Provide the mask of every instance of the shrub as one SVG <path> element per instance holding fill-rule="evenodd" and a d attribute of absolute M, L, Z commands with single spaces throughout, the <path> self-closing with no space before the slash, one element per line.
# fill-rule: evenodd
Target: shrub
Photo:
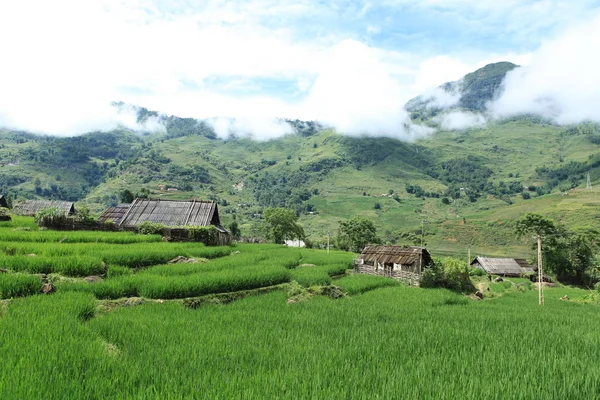
<path fill-rule="evenodd" d="M 137 233 L 145 235 L 158 234 L 162 234 L 162 230 L 166 227 L 162 224 L 158 223 L 153 223 L 148 221 L 144 221 L 143 223 L 139 225 L 136 229 Z"/>
<path fill-rule="evenodd" d="M 434 264 L 422 272 L 420 284 L 423 288 L 431 288 L 439 287 L 461 292 L 471 292 L 475 290 L 469 276 L 469 267 L 465 263 L 453 258 L 447 258 L 443 260 L 439 259 L 435 260 Z"/>
<path fill-rule="evenodd" d="M 67 222 L 67 216 L 64 211 L 59 210 L 55 207 L 39 210 L 33 219 L 39 227 L 54 227 L 62 225 Z"/>
<path fill-rule="evenodd" d="M 75 218 L 77 221 L 87 225 L 93 225 L 97 223 L 97 220 L 91 215 L 89 207 L 85 206 L 81 206 L 78 210 Z"/>
<path fill-rule="evenodd" d="M 212 226 L 202 227 L 198 226 L 190 227 L 185 227 L 189 232 L 189 239 L 196 242 L 200 242 L 208 245 L 212 244 L 216 244 L 217 242 L 218 233 L 215 227 L 211 225 Z"/>
<path fill-rule="evenodd" d="M 479 268 L 471 268 L 471 266 L 468 270 L 469 275 L 472 276 L 482 276 L 486 275 L 486 273 L 483 269 Z"/>

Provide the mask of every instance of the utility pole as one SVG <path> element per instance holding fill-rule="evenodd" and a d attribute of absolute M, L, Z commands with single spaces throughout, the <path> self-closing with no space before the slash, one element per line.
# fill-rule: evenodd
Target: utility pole
<path fill-rule="evenodd" d="M 330 233 L 328 230 L 327 237 L 327 254 L 331 253 L 330 252 Z"/>
<path fill-rule="evenodd" d="M 586 189 L 592 189 L 592 186 L 590 177 L 590 173 L 588 170 L 587 174 L 587 178 Z"/>
<path fill-rule="evenodd" d="M 422 219 L 422 223 L 421 236 L 421 246 L 419 247 L 423 248 L 424 234 L 424 219 Z"/>
<path fill-rule="evenodd" d="M 538 251 L 538 273 L 539 295 L 539 304 L 542 305 L 544 304 L 543 285 L 543 275 L 542 252 L 542 238 L 539 234 L 537 237 Z"/>
<path fill-rule="evenodd" d="M 471 257 L 470 248 L 468 248 L 468 252 L 467 267 L 471 266 L 470 265 L 470 261 Z"/>

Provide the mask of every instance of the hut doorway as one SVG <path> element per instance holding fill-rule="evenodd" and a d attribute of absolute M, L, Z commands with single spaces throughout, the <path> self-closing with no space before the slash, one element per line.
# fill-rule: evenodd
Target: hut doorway
<path fill-rule="evenodd" d="M 384 267 L 384 276 L 387 277 L 392 277 L 393 265 L 394 264 L 385 264 Z"/>

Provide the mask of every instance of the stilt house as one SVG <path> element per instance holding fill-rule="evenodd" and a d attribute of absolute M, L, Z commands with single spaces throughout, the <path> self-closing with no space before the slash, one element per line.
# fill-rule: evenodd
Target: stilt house
<path fill-rule="evenodd" d="M 422 271 L 433 263 L 431 256 L 425 248 L 417 247 L 408 247 L 385 245 L 383 246 L 368 246 L 364 248 L 359 258 L 355 260 L 355 272 L 373 275 L 382 276 L 398 279 L 414 285 L 418 285 Z"/>

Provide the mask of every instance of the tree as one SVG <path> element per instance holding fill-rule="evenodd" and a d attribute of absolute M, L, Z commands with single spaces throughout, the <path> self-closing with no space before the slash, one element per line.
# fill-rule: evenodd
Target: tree
<path fill-rule="evenodd" d="M 266 208 L 263 214 L 266 222 L 266 235 L 268 239 L 273 241 L 276 243 L 281 243 L 286 239 L 303 239 L 305 235 L 303 228 L 297 223 L 298 217 L 294 211 L 294 210 L 282 208 Z"/>
<path fill-rule="evenodd" d="M 241 236 L 241 231 L 239 227 L 239 225 L 236 219 L 235 215 L 234 214 L 234 219 L 232 223 L 229 225 L 229 229 L 232 236 L 235 240 L 238 240 Z"/>
<path fill-rule="evenodd" d="M 367 244 L 371 243 L 375 244 L 380 242 L 380 240 L 377 236 L 376 232 L 376 228 L 373 222 L 361 217 L 354 217 L 353 219 L 346 221 L 340 221 L 340 225 L 338 233 L 338 244 L 341 249 L 357 252 L 361 251 Z"/>
<path fill-rule="evenodd" d="M 120 201 L 123 203 L 132 203 L 134 199 L 134 194 L 128 189 L 122 190 L 119 194 Z"/>
<path fill-rule="evenodd" d="M 552 220 L 539 214 L 531 213 L 527 213 L 526 215 L 519 219 L 516 223 L 515 229 L 518 237 L 520 238 L 527 235 L 544 236 L 553 235 L 557 235 L 558 228 Z"/>
<path fill-rule="evenodd" d="M 553 273 L 559 281 L 574 284 L 592 286 L 598 278 L 596 274 L 596 255 L 598 251 L 599 233 L 594 231 L 588 232 L 574 232 L 561 225 L 557 224 L 552 220 L 541 215 L 529 213 L 516 222 L 516 232 L 519 238 L 527 235 L 536 236 L 542 236 L 543 240 L 542 250 L 545 269 Z M 536 247 L 535 242 L 532 247 Z"/>

